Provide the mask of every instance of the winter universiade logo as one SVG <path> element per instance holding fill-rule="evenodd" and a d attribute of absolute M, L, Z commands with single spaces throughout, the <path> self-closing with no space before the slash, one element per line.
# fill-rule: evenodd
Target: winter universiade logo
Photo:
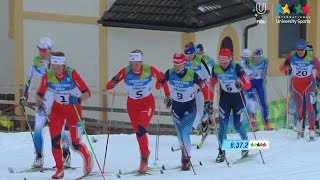
<path fill-rule="evenodd" d="M 275 11 L 279 14 L 278 15 L 276 18 L 276 23 L 289 24 L 300 24 L 311 23 L 310 17 L 309 15 L 310 11 L 310 7 L 307 3 L 303 6 L 300 4 L 296 6 L 293 4 L 289 7 L 290 6 L 286 3 L 283 7 L 280 3 L 277 7 L 276 5 Z"/>
<path fill-rule="evenodd" d="M 264 15 L 268 15 L 270 12 L 271 11 L 267 8 L 267 4 L 265 3 L 256 3 L 256 7 L 252 10 L 256 18 L 257 22 L 257 23 L 262 24 L 266 24 L 266 20 L 264 19 L 262 19 L 263 14 Z"/>

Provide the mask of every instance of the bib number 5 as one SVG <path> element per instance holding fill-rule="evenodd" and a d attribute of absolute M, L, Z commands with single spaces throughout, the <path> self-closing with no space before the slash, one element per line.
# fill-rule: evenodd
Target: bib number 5
<path fill-rule="evenodd" d="M 140 90 L 136 92 L 136 98 L 141 98 L 143 94 L 142 95 L 142 90 Z"/>

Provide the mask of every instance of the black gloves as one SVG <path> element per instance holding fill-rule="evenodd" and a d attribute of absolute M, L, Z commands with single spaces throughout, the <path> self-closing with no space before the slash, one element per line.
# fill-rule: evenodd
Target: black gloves
<path fill-rule="evenodd" d="M 213 114 L 213 102 L 211 101 L 206 101 L 204 105 L 204 109 L 206 113 L 210 116 Z"/>
<path fill-rule="evenodd" d="M 166 96 L 164 100 L 164 103 L 167 109 L 169 109 L 170 108 L 172 104 L 172 100 L 171 97 L 167 96 Z"/>

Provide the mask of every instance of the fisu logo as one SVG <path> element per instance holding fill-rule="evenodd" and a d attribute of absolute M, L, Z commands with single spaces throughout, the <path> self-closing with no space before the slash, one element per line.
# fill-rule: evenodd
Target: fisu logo
<path fill-rule="evenodd" d="M 256 3 L 256 9 L 255 7 L 256 17 L 258 16 L 262 17 L 260 16 L 263 15 L 267 12 L 267 7 L 266 3 Z M 260 18 L 258 19 L 257 17 L 257 23 L 262 24 L 266 24 L 266 20 Z"/>
<path fill-rule="evenodd" d="M 266 3 L 256 3 L 256 12 L 261 15 L 265 14 L 267 9 L 267 7 Z"/>

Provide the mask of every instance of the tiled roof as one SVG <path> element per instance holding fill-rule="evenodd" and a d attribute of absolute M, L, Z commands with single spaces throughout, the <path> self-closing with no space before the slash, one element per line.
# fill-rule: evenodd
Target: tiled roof
<path fill-rule="evenodd" d="M 134 28 L 172 31 L 193 32 L 207 29 L 223 25 L 229 23 L 249 18 L 254 17 L 252 11 L 255 7 L 255 1 L 251 0 L 116 0 L 112 6 L 107 10 L 103 16 L 98 22 L 104 26 Z"/>

